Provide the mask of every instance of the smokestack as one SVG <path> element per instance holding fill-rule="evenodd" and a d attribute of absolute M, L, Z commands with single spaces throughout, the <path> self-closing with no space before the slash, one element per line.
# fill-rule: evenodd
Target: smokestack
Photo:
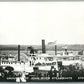
<path fill-rule="evenodd" d="M 57 46 L 55 44 L 55 55 L 57 55 Z"/>
<path fill-rule="evenodd" d="M 18 45 L 18 61 L 20 61 L 20 45 Z"/>
<path fill-rule="evenodd" d="M 45 44 L 45 40 L 43 38 L 42 43 L 42 53 L 46 53 Z"/>

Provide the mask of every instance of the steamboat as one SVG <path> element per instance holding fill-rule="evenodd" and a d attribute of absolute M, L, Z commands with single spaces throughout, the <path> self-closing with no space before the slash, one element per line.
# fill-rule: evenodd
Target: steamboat
<path fill-rule="evenodd" d="M 16 56 L 18 60 L 16 62 L 15 56 L 9 55 L 0 55 L 0 66 L 6 67 L 7 66 L 13 67 L 14 69 L 14 71 L 23 72 L 25 72 L 25 76 L 26 74 L 28 75 L 30 73 L 36 72 L 40 74 L 42 73 L 43 75 L 47 75 L 49 71 L 54 69 L 55 70 L 59 72 L 60 71 L 60 67 L 65 66 L 74 65 L 79 64 L 79 67 L 81 64 L 84 69 L 83 61 L 84 63 L 83 58 L 84 58 L 83 54 L 79 55 L 75 55 L 71 52 L 68 52 L 66 48 L 65 51 L 61 52 L 62 53 L 56 53 L 57 51 L 55 50 L 56 55 L 55 53 L 55 55 L 50 55 L 46 53 L 45 44 L 45 40 L 42 40 L 42 52 L 41 54 L 37 54 L 31 53 L 27 55 L 23 54 L 25 53 L 20 53 L 20 45 L 18 45 L 18 54 Z M 26 57 L 26 61 L 24 62 L 20 60 L 21 56 L 23 58 L 24 55 Z M 59 76 L 58 74 L 57 76 Z"/>

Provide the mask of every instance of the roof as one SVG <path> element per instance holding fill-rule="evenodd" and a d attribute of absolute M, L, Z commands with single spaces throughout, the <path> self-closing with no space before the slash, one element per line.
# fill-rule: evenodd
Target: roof
<path fill-rule="evenodd" d="M 7 57 L 14 58 L 14 56 L 6 55 L 4 55 L 0 54 L 1 59 L 3 57 Z"/>
<path fill-rule="evenodd" d="M 22 53 L 20 53 L 20 60 L 26 62 L 29 60 L 28 56 L 26 54 Z M 18 60 L 18 54 L 15 55 L 15 60 Z"/>
<path fill-rule="evenodd" d="M 37 57 L 53 57 L 55 55 L 43 54 L 38 54 Z"/>

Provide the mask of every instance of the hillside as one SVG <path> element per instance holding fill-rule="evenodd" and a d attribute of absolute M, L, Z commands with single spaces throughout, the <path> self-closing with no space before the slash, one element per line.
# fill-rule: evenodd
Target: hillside
<path fill-rule="evenodd" d="M 64 47 L 67 47 L 68 50 L 84 50 L 84 45 L 82 44 L 83 45 L 77 44 L 73 45 L 75 44 L 71 45 L 63 44 L 65 45 L 61 44 L 61 45 L 57 45 L 57 49 L 60 50 L 64 50 Z M 0 50 L 17 50 L 18 49 L 18 45 L 0 45 Z M 22 50 L 26 50 L 27 48 L 27 47 L 31 46 L 36 49 L 41 50 L 42 49 L 41 45 L 21 45 L 20 49 Z M 55 46 L 54 48 L 54 45 L 46 45 L 46 50 L 54 50 Z"/>

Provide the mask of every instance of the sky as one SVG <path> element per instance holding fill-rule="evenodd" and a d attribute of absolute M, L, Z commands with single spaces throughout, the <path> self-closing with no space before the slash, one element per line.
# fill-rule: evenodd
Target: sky
<path fill-rule="evenodd" d="M 45 39 L 46 43 L 51 42 L 57 41 L 58 44 L 84 44 L 84 2 L 0 2 L 0 44 L 14 44 L 31 45 L 37 45 L 41 44 L 41 40 L 44 39 Z"/>

